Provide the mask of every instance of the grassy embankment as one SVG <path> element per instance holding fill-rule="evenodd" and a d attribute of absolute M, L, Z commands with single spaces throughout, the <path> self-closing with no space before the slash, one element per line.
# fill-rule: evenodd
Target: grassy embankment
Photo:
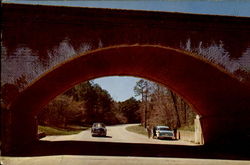
<path fill-rule="evenodd" d="M 147 136 L 147 132 L 145 128 L 141 125 L 133 125 L 135 126 L 130 126 L 126 127 L 126 131 L 127 129 L 128 131 L 140 134 Z M 189 125 L 191 126 L 184 126 L 178 129 L 178 130 L 182 132 L 182 134 L 187 134 L 185 133 L 193 134 L 194 130 L 194 125 Z"/>
<path fill-rule="evenodd" d="M 135 126 L 130 126 L 126 127 L 126 131 L 127 129 L 128 131 L 140 134 L 147 136 L 147 132 L 145 128 L 141 125 L 133 125 Z"/>
<path fill-rule="evenodd" d="M 38 128 L 38 132 L 43 132 L 47 135 L 67 135 L 76 134 L 80 132 L 89 128 L 90 127 L 76 127 L 69 129 L 65 129 L 52 127 L 46 126 L 40 126 L 39 124 Z"/>
<path fill-rule="evenodd" d="M 185 131 L 189 131 L 194 132 L 195 130 L 195 129 L 194 125 L 190 125 L 188 126 L 183 126 L 179 128 L 178 129 L 178 130 Z"/>
<path fill-rule="evenodd" d="M 187 126 L 183 126 L 179 128 L 178 129 L 179 133 L 180 131 L 180 138 L 185 141 L 188 141 L 194 143 L 195 140 L 194 137 L 195 130 L 194 125 L 191 125 Z"/>

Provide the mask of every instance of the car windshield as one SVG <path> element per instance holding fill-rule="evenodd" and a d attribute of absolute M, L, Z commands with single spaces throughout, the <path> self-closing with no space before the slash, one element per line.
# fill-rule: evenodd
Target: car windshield
<path fill-rule="evenodd" d="M 96 123 L 92 126 L 97 127 L 104 127 L 106 126 L 102 123 Z"/>
<path fill-rule="evenodd" d="M 163 128 L 159 128 L 159 130 L 170 130 L 170 129 L 166 127 L 161 127 Z"/>

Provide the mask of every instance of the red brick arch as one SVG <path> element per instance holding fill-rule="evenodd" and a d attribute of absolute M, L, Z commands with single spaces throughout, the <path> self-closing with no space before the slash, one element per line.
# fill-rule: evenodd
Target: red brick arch
<path fill-rule="evenodd" d="M 198 113 L 205 117 L 209 118 L 208 123 L 210 123 L 210 117 L 218 123 L 220 121 L 212 117 L 216 116 L 218 118 L 224 116 L 226 120 L 225 128 L 230 122 L 233 122 L 230 117 L 239 113 L 243 115 L 249 114 L 249 88 L 233 77 L 213 64 L 209 63 L 204 60 L 184 51 L 178 50 L 168 47 L 149 45 L 123 45 L 112 47 L 102 48 L 82 54 L 59 65 L 43 75 L 34 82 L 22 92 L 16 102 L 12 105 L 11 109 L 14 113 L 13 130 L 27 129 L 27 131 L 33 129 L 28 119 L 26 124 L 20 118 L 26 116 L 34 116 L 40 111 L 41 107 L 47 103 L 56 96 L 61 93 L 79 83 L 88 80 L 100 77 L 117 75 L 142 77 L 162 84 L 167 86 L 173 90 L 194 106 Z M 216 126 L 208 126 L 206 121 L 203 127 L 210 133 Z M 210 134 L 205 135 L 205 140 L 210 139 Z M 21 136 L 20 134 L 19 141 Z"/>

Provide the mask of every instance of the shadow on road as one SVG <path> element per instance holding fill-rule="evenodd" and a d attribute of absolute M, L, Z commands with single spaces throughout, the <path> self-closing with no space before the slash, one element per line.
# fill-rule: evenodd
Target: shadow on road
<path fill-rule="evenodd" d="M 151 144 L 120 143 L 110 142 L 100 142 L 78 141 L 53 141 L 55 142 L 47 141 L 39 141 L 39 142 L 26 146 L 15 151 L 11 156 L 37 156 L 60 155 L 88 155 L 111 156 L 131 156 L 154 157 L 159 157 L 192 158 L 197 158 L 220 159 L 245 160 L 250 160 L 249 151 L 244 151 L 240 148 L 232 148 L 232 146 L 224 147 L 226 146 L 216 146 L 212 147 L 202 146 L 189 146 L 173 145 Z"/>
<path fill-rule="evenodd" d="M 94 136 L 92 137 L 104 138 L 112 138 L 112 136 Z"/>

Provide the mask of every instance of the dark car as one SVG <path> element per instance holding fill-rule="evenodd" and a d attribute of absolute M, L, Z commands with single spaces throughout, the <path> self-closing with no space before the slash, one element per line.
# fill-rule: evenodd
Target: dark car
<path fill-rule="evenodd" d="M 106 127 L 104 123 L 93 123 L 91 130 L 92 137 L 93 136 L 106 136 L 107 135 L 107 131 Z"/>

